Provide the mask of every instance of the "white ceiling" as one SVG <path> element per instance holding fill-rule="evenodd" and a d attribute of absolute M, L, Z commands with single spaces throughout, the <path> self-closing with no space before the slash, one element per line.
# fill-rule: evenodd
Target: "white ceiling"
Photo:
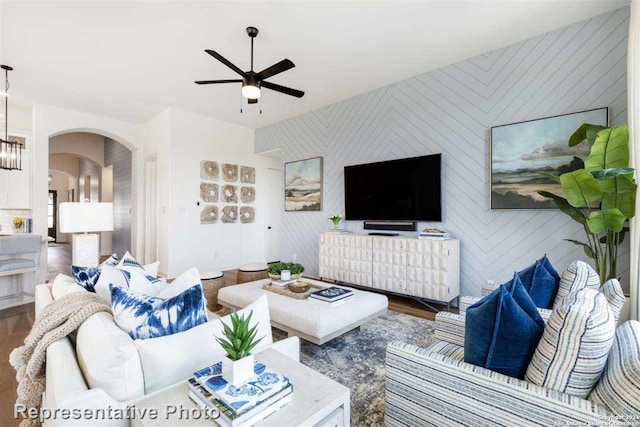
<path fill-rule="evenodd" d="M 193 2 L 185 1 L 163 2 L 146 1 L 112 2 L 4 1 L 0 2 L 2 33 L 2 62 L 15 68 L 10 77 L 13 102 L 50 104 L 141 123 L 167 107 L 177 107 L 248 127 L 257 128 L 531 37 L 627 5 L 629 0 L 591 1 L 495 1 L 271 2 Z M 262 115 L 258 114 L 259 106 L 243 106 L 244 114 L 240 114 L 240 84 L 196 86 L 193 80 L 238 78 L 235 73 L 205 53 L 204 49 L 214 49 L 244 70 L 249 69 L 250 43 L 244 28 L 251 24 L 261 31 L 255 42 L 255 68 L 259 70 L 288 57 L 297 67 L 268 80 L 306 91 L 302 100 L 263 89 Z"/>

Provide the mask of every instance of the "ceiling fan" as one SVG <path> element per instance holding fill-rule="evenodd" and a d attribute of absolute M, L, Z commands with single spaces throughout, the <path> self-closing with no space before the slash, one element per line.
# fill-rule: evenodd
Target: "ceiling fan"
<path fill-rule="evenodd" d="M 261 88 L 269 89 L 292 96 L 300 98 L 304 96 L 305 92 L 266 81 L 265 80 L 278 74 L 295 67 L 294 63 L 287 58 L 259 72 L 253 71 L 253 42 L 259 31 L 254 27 L 247 27 L 246 31 L 251 40 L 251 69 L 245 72 L 215 51 L 207 49 L 204 51 L 212 56 L 241 76 L 243 79 L 210 80 L 196 81 L 194 82 L 201 85 L 208 84 L 237 83 L 242 83 L 242 95 L 247 98 L 249 104 L 257 103 L 261 95 Z"/>

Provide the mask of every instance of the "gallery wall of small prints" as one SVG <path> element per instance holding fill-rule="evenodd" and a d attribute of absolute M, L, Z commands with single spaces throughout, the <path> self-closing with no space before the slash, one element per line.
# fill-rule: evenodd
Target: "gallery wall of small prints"
<path fill-rule="evenodd" d="M 255 219 L 255 199 L 256 195 L 255 182 L 255 168 L 251 167 L 206 160 L 201 162 L 200 200 L 204 202 L 200 217 L 201 224 L 214 224 L 219 223 L 230 224 L 239 222 L 243 224 L 253 223 Z"/>

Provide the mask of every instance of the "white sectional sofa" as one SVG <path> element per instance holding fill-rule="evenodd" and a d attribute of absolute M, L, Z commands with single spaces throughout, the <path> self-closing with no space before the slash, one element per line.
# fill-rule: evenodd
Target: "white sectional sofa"
<path fill-rule="evenodd" d="M 48 346 L 46 364 L 46 389 L 43 398 L 43 407 L 51 410 L 67 408 L 71 409 L 122 408 L 187 378 L 195 371 L 221 360 L 223 351 L 213 336 L 219 336 L 223 326 L 215 315 L 206 323 L 184 332 L 164 337 L 144 340 L 134 340 L 116 325 L 111 314 L 102 312 L 92 316 L 78 329 L 75 339 L 65 337 Z M 253 311 L 253 319 L 258 321 L 258 336 L 265 336 L 254 352 L 258 353 L 266 348 L 273 348 L 299 362 L 299 338 L 293 337 L 274 343 L 272 338 L 267 299 L 263 296 L 238 313 Z M 81 419 L 72 421 L 47 420 L 44 425 L 102 425 L 129 426 L 129 420 L 111 420 L 105 421 Z M 46 305 L 53 301 L 51 284 L 36 286 L 36 318 Z"/>

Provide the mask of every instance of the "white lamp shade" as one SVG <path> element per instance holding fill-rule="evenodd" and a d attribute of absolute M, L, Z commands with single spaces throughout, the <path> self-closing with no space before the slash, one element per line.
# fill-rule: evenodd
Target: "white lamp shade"
<path fill-rule="evenodd" d="M 91 232 L 106 231 L 113 231 L 114 227 L 113 222 L 113 203 L 76 203 L 66 202 L 59 205 L 59 216 L 60 232 L 65 233 Z"/>

